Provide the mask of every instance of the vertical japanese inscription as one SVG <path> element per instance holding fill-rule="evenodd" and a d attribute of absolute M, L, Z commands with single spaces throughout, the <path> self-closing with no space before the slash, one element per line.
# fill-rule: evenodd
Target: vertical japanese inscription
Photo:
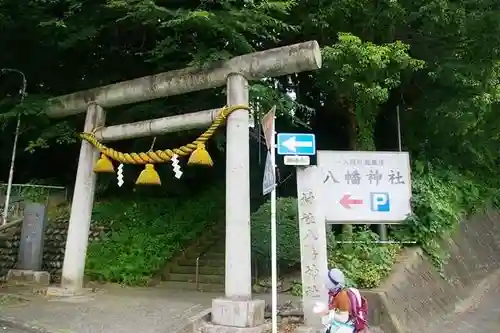
<path fill-rule="evenodd" d="M 304 293 L 306 297 L 316 298 L 320 296 L 320 292 L 316 284 L 318 279 L 319 269 L 316 262 L 319 254 L 316 248 L 315 244 L 319 238 L 316 221 L 313 213 L 309 211 L 307 212 L 303 212 L 300 216 L 301 227 L 305 228 L 304 233 L 305 234 L 301 242 L 303 245 L 304 256 L 308 262 L 302 263 L 305 276 L 307 276 L 309 282 L 305 288 Z M 301 202 L 303 206 L 310 207 L 314 204 L 315 197 L 311 190 L 301 194 Z"/>
<path fill-rule="evenodd" d="M 310 205 L 312 204 L 315 197 L 312 191 L 308 191 L 304 193 L 303 192 L 300 199 L 302 204 L 306 205 Z"/>

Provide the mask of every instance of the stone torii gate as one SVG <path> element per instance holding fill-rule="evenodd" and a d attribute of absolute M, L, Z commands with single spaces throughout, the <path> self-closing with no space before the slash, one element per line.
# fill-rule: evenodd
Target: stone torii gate
<path fill-rule="evenodd" d="M 149 136 L 208 126 L 216 118 L 217 110 L 210 110 L 120 125 L 105 127 L 105 108 L 139 102 L 227 85 L 227 105 L 249 105 L 248 81 L 319 69 L 322 63 L 319 45 L 315 40 L 236 57 L 207 70 L 190 68 L 162 73 L 61 96 L 53 99 L 54 103 L 47 112 L 50 117 L 59 118 L 86 112 L 84 131 L 91 132 L 96 129 L 95 135 L 101 142 Z M 225 298 L 212 300 L 212 323 L 216 325 L 238 327 L 259 327 L 264 321 L 264 301 L 252 300 L 251 265 L 250 205 L 249 150 L 249 112 L 243 108 L 230 114 L 226 124 L 227 137 L 226 150 L 226 229 Z M 93 204 L 96 178 L 93 167 L 100 153 L 89 142 L 82 141 L 78 164 L 62 273 L 61 287 L 66 294 L 76 293 L 82 289 L 90 222 Z"/>

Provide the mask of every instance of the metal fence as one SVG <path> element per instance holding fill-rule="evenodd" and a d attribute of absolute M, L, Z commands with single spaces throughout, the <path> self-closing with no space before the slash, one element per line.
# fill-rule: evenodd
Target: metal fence
<path fill-rule="evenodd" d="M 53 203 L 57 204 L 63 201 L 67 201 L 67 188 L 60 186 L 40 185 L 30 184 L 12 184 L 11 192 L 9 202 L 7 218 L 8 222 L 22 218 L 24 215 L 24 201 L 30 201 L 44 203 L 49 206 Z M 0 183 L 0 212 L 4 211 L 5 200 L 8 184 L 4 183 Z M 0 217 L 0 224 L 3 224 L 3 217 Z"/>

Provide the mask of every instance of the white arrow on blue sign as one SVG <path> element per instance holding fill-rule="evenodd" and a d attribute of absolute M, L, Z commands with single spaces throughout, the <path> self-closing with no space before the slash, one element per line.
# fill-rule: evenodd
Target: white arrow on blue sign
<path fill-rule="evenodd" d="M 316 155 L 316 147 L 315 136 L 314 134 L 298 133 L 279 133 L 277 136 L 277 146 L 279 155 Z"/>

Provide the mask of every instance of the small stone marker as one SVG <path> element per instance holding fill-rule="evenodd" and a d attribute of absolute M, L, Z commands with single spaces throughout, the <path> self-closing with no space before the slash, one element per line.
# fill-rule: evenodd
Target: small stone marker
<path fill-rule="evenodd" d="M 19 269 L 24 270 L 40 271 L 42 266 L 43 244 L 44 232 L 47 221 L 46 210 L 46 206 L 38 203 L 27 202 L 25 206 L 24 213 L 24 218 L 22 226 L 20 245 L 17 265 L 15 266 Z"/>

